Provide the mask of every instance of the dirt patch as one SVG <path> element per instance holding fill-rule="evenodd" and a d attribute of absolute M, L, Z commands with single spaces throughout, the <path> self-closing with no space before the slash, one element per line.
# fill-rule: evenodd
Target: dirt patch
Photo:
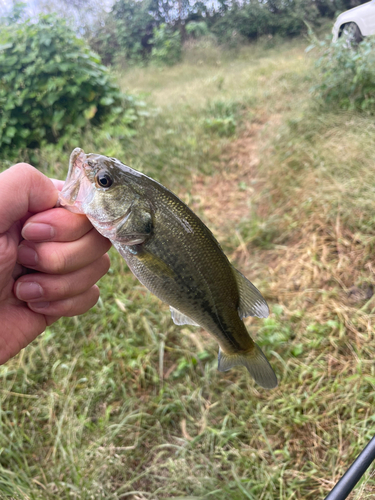
<path fill-rule="evenodd" d="M 202 214 L 205 220 L 211 227 L 215 227 L 220 231 L 224 227 L 232 226 L 245 217 L 248 217 L 251 207 L 251 200 L 255 190 L 260 188 L 263 180 L 259 175 L 257 168 L 260 162 L 259 156 L 260 140 L 261 133 L 267 120 L 263 119 L 253 123 L 248 123 L 242 136 L 230 144 L 224 154 L 217 173 L 212 176 L 207 176 L 199 174 L 193 176 L 191 191 L 191 196 L 188 202 L 192 209 Z"/>

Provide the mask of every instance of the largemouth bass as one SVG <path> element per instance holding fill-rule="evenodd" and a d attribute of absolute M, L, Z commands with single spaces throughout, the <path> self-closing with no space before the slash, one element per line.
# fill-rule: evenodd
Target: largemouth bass
<path fill-rule="evenodd" d="M 170 306 L 172 319 L 178 325 L 186 324 L 200 326 L 216 338 L 219 344 L 218 369 L 222 372 L 239 365 L 244 365 L 258 384 L 265 388 L 274 388 L 277 384 L 275 373 L 261 350 L 254 342 L 247 331 L 242 319 L 247 316 L 268 317 L 269 311 L 266 302 L 256 287 L 232 266 L 209 229 L 178 197 L 159 183 L 143 174 L 124 165 L 117 159 L 95 154 L 86 154 L 77 147 L 71 154 L 68 175 L 59 199 L 61 205 L 74 212 L 86 214 L 97 231 L 110 240 L 119 253 L 123 256 L 134 275 L 155 295 Z"/>

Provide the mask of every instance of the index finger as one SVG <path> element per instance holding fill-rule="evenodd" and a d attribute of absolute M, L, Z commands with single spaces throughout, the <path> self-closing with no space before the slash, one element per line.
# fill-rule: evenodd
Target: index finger
<path fill-rule="evenodd" d="M 20 220 L 28 213 L 35 213 L 44 211 L 55 206 L 58 196 L 58 192 L 51 180 L 29 164 L 21 163 L 13 166 L 0 174 L 0 233 L 6 232 L 16 222 Z"/>
<path fill-rule="evenodd" d="M 47 241 L 62 241 L 66 242 L 70 241 L 74 241 L 80 238 L 92 229 L 92 225 L 85 215 L 73 213 L 62 207 L 58 207 L 37 214 L 31 217 L 26 221 L 22 230 L 22 237 L 26 240 L 38 242 Z"/>

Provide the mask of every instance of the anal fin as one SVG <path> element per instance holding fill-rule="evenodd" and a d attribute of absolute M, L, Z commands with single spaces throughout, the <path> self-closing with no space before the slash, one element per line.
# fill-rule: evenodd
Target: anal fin
<path fill-rule="evenodd" d="M 239 303 L 238 312 L 241 319 L 248 316 L 253 316 L 261 318 L 266 318 L 269 314 L 269 308 L 264 298 L 255 286 L 244 276 L 236 269 L 232 267 L 238 285 L 240 301 Z"/>
<path fill-rule="evenodd" d="M 177 325 L 183 325 L 187 324 L 195 326 L 200 326 L 200 325 L 190 318 L 171 306 L 168 307 L 170 307 L 171 315 L 173 322 Z"/>

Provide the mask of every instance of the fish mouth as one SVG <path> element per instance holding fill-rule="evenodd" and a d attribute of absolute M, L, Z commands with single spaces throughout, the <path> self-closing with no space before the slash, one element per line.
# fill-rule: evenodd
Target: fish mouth
<path fill-rule="evenodd" d="M 81 214 L 85 213 L 83 205 L 91 200 L 93 193 L 92 184 L 88 177 L 89 170 L 91 170 L 87 162 L 87 156 L 81 148 L 75 148 L 70 156 L 69 164 L 69 168 L 66 180 L 62 190 L 59 195 L 57 206 L 63 206 L 72 212 Z"/>

